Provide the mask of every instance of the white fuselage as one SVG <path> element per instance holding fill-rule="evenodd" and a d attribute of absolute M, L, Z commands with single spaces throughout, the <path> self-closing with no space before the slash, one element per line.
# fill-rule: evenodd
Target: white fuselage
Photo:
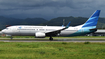
<path fill-rule="evenodd" d="M 24 36 L 22 35 L 27 36 L 35 36 L 35 33 L 39 32 L 43 33 L 47 33 L 59 30 L 63 28 L 64 28 L 66 27 L 56 26 L 28 26 L 24 25 L 26 26 L 21 25 L 19 26 L 12 26 L 8 27 L 5 29 L 1 31 L 3 33 L 8 35 L 19 36 Z M 61 31 L 58 35 L 61 36 L 66 36 L 76 32 L 83 26 L 81 24 L 80 26 L 72 27 L 70 27 L 66 29 Z M 83 32 L 83 31 L 84 30 L 80 31 Z"/>

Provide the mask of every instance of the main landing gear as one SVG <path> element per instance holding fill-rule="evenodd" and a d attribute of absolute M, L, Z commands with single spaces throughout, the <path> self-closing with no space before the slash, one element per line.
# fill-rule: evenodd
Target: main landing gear
<path fill-rule="evenodd" d="M 49 39 L 51 42 L 53 39 L 51 35 Z"/>

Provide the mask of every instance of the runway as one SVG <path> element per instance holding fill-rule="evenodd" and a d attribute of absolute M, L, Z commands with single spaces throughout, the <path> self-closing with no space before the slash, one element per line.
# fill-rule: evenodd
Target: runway
<path fill-rule="evenodd" d="M 0 40 L 0 41 L 5 42 L 101 42 L 99 43 L 105 42 L 105 41 L 83 41 L 85 40 L 79 41 L 58 41 L 52 40 L 54 41 L 49 41 L 45 40 L 47 41 L 43 40 L 45 41 L 32 40 L 23 40 L 25 41 L 21 40 Z"/>
<path fill-rule="evenodd" d="M 12 38 L 14 39 L 6 38 L 0 38 L 0 41 L 3 42 L 101 42 L 99 43 L 104 42 L 105 42 L 105 38 L 55 38 L 53 39 L 55 40 L 51 41 L 47 38 Z"/>

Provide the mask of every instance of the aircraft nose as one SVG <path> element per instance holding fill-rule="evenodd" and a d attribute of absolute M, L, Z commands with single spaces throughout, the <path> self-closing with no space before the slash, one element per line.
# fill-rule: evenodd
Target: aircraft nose
<path fill-rule="evenodd" d="M 0 35 L 3 34 L 0 30 Z"/>
<path fill-rule="evenodd" d="M 0 31 L 0 34 L 2 34 L 6 32 L 5 28 L 4 30 Z"/>

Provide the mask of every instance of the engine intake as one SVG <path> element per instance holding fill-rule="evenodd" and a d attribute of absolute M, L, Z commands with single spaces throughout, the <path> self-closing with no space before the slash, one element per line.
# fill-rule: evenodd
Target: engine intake
<path fill-rule="evenodd" d="M 38 32 L 36 34 L 35 32 L 35 37 L 38 38 L 45 38 L 46 35 L 44 34 L 46 33 Z"/>

